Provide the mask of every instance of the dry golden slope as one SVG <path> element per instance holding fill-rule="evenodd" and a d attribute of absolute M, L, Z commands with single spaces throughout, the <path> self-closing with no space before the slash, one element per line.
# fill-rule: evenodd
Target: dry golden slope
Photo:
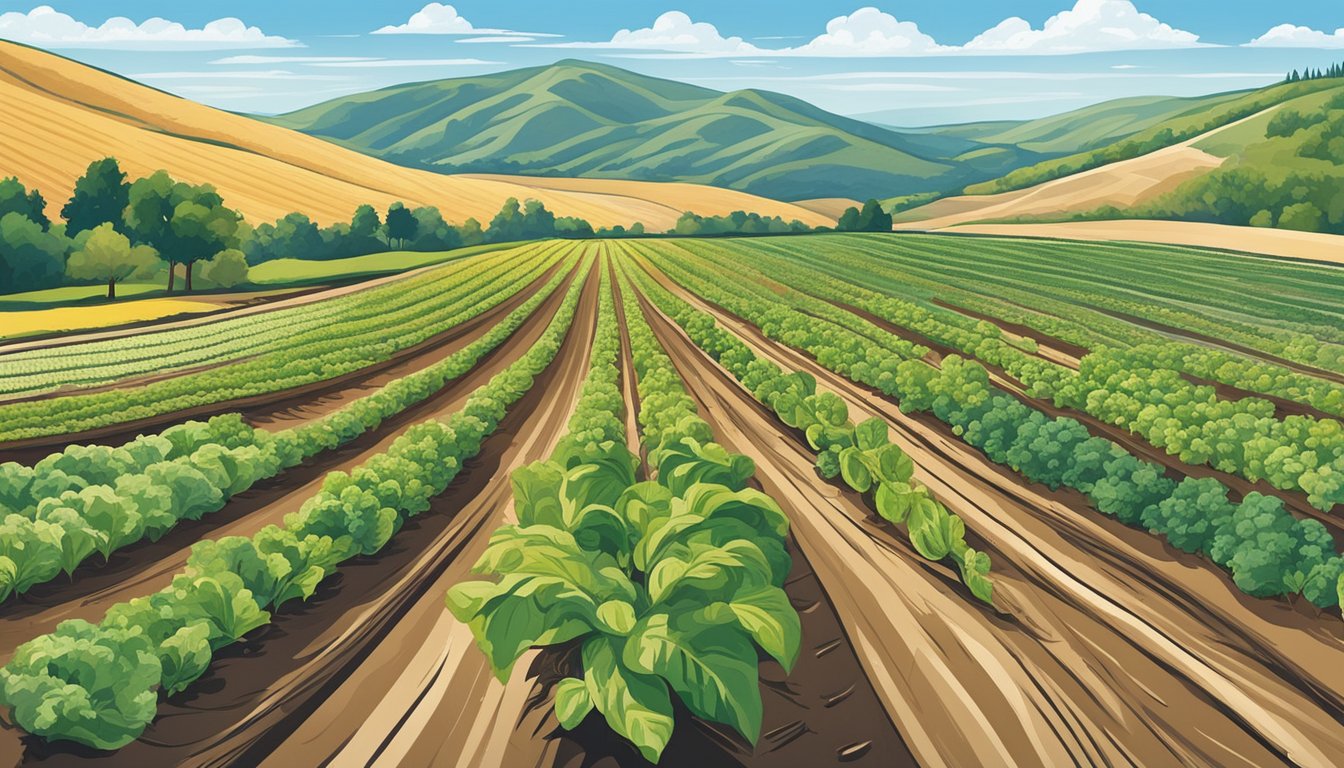
<path fill-rule="evenodd" d="M 450 222 L 473 217 L 487 222 L 507 197 L 536 198 L 558 214 L 583 217 L 595 225 L 629 224 L 639 220 L 654 231 L 668 228 L 685 209 L 708 215 L 746 210 L 822 225 L 834 221 L 801 207 L 738 192 L 689 184 L 585 180 L 572 192 L 552 179 L 448 176 L 396 166 L 293 131 L 207 107 L 39 50 L 0 40 L 0 175 L 18 175 L 25 184 L 42 189 L 54 216 L 80 174 L 91 161 L 111 154 L 133 179 L 163 168 L 182 181 L 214 184 L 228 203 L 253 221 L 271 220 L 298 210 L 323 223 L 347 219 L 359 204 L 369 203 L 382 208 L 399 199 L 410 205 L 436 205 Z"/>

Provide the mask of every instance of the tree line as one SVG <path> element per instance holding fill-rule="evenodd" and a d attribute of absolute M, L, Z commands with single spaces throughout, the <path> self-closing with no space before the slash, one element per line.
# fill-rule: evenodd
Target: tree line
<path fill-rule="evenodd" d="M 1286 75 L 1284 83 L 1291 83 L 1319 79 L 1344 77 L 1344 63 L 1337 63 L 1329 66 L 1324 69 L 1318 68 L 1307 68 L 1300 71 L 1295 69 Z"/>
<path fill-rule="evenodd" d="M 29 189 L 16 177 L 0 179 L 0 285 L 5 293 L 44 289 L 66 284 L 106 283 L 108 299 L 115 298 L 117 284 L 131 278 L 150 279 L 164 272 L 167 293 L 176 292 L 179 270 L 185 292 L 194 291 L 196 277 L 203 277 L 214 287 L 232 287 L 247 282 L 249 267 L 277 258 L 320 260 L 354 257 L 393 250 L 442 251 L 473 245 L 558 237 L 574 238 L 636 236 L 646 233 L 643 224 L 596 229 L 583 218 L 556 216 L 539 201 L 508 199 L 485 228 L 475 219 L 451 225 L 433 205 L 412 208 L 395 201 L 382 213 L 369 204 L 359 206 L 350 220 L 321 227 L 301 212 L 290 213 L 274 222 L 250 226 L 210 184 L 195 185 L 173 179 L 166 170 L 132 181 L 111 156 L 91 163 L 75 185 L 56 222 L 47 215 L 48 202 L 37 189 Z"/>

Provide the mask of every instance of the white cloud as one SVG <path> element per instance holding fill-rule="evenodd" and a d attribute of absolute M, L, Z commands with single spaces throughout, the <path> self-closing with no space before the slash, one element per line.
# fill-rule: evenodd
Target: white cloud
<path fill-rule="evenodd" d="M 476 35 L 502 36 L 510 38 L 510 41 L 521 41 L 529 38 L 544 37 L 559 37 L 553 34 L 532 32 L 519 32 L 513 30 L 475 27 L 469 20 L 459 14 L 455 7 L 437 2 L 430 2 L 419 11 L 411 15 L 406 23 L 399 25 L 388 25 L 373 31 L 372 34 Z"/>
<path fill-rule="evenodd" d="M 463 38 L 456 40 L 457 43 L 472 44 L 507 43 L 532 42 L 536 40 L 538 36 L 519 34 L 503 35 L 491 35 Z"/>
<path fill-rule="evenodd" d="M 1344 28 L 1337 29 L 1333 34 L 1303 26 L 1297 26 L 1290 24 L 1282 24 L 1272 28 L 1265 33 L 1246 44 L 1249 47 L 1320 48 L 1344 48 Z"/>
<path fill-rule="evenodd" d="M 412 15 L 406 23 L 401 25 L 388 25 L 374 31 L 373 34 L 470 34 L 476 31 L 470 21 L 460 15 L 454 6 L 431 2 Z"/>
<path fill-rule="evenodd" d="M 1019 17 L 1011 17 L 973 39 L 961 49 L 968 53 L 1071 53 L 1101 51 L 1193 47 L 1199 45 L 1198 35 L 1174 28 L 1145 13 L 1140 12 L 1130 0 L 1078 0 L 1073 8 L 1050 17 L 1040 30 L 1032 28 L 1029 22 Z"/>
<path fill-rule="evenodd" d="M 134 73 L 127 76 L 139 80 L 183 80 L 216 79 L 268 80 L 294 80 L 307 81 L 336 80 L 343 79 L 330 75 L 312 75 L 298 74 L 284 70 L 252 70 L 248 71 L 174 71 Z"/>
<path fill-rule="evenodd" d="M 688 15 L 680 11 L 670 11 L 662 14 L 654 22 L 652 26 L 633 30 L 621 29 L 608 41 L 547 44 L 539 47 L 588 48 L 602 48 L 632 50 L 644 49 L 698 55 L 733 55 L 771 53 L 744 41 L 741 37 L 724 37 L 713 24 L 693 21 Z"/>
<path fill-rule="evenodd" d="M 217 49 L 238 48 L 293 47 L 302 45 L 296 41 L 277 36 L 266 35 L 262 30 L 231 17 L 213 20 L 197 30 L 156 16 L 138 24 L 126 17 L 111 17 L 95 28 L 44 4 L 27 12 L 8 12 L 0 15 L 0 38 L 50 48 L 83 48 L 160 49 L 177 50 L 211 48 Z"/>
<path fill-rule="evenodd" d="M 826 32 L 804 45 L 784 52 L 800 55 L 831 56 L 894 56 L 937 52 L 943 49 L 932 37 L 922 32 L 915 23 L 902 21 L 873 7 L 863 7 L 847 16 L 834 17 L 827 25 Z"/>

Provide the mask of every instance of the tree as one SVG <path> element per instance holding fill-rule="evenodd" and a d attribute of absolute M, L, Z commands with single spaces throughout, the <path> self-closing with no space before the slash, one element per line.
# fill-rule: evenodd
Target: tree
<path fill-rule="evenodd" d="M 72 196 L 62 209 L 61 215 L 67 222 L 67 234 L 73 236 L 104 223 L 112 223 L 118 231 L 125 231 L 123 213 L 129 201 L 129 184 L 116 159 L 109 157 L 91 163 L 84 174 L 76 181 Z"/>
<path fill-rule="evenodd" d="M 870 199 L 863 205 L 862 210 L 854 207 L 847 208 L 840 218 L 837 224 L 837 231 L 872 232 L 891 231 L 893 223 L 892 216 L 884 210 L 877 199 Z"/>
<path fill-rule="evenodd" d="M 1324 228 L 1325 215 L 1316 206 L 1308 202 L 1304 202 L 1286 206 L 1280 215 L 1279 222 L 1279 228 L 1311 232 L 1321 232 Z"/>
<path fill-rule="evenodd" d="M 392 247 L 393 241 L 397 241 L 400 245 L 404 245 L 405 241 L 416 237 L 418 226 L 417 221 L 413 213 L 400 202 L 394 202 L 388 209 L 385 226 L 388 240 L 388 245 Z"/>
<path fill-rule="evenodd" d="M 192 267 L 197 261 L 209 259 L 222 250 L 239 246 L 238 233 L 241 216 L 223 204 L 222 198 L 211 185 L 192 185 L 175 181 L 163 170 L 138 180 L 131 185 L 125 219 L 135 241 L 153 246 L 169 264 L 168 291 L 173 292 L 177 264 L 184 264 L 186 275 L 186 291 L 192 291 Z"/>
<path fill-rule="evenodd" d="M 357 208 L 350 223 L 350 236 L 361 238 L 376 238 L 382 223 L 376 210 L 371 205 L 363 204 Z"/>
<path fill-rule="evenodd" d="M 521 207 L 517 199 L 512 197 L 507 199 L 490 223 L 485 234 L 485 241 L 495 243 L 521 240 L 523 227 Z"/>
<path fill-rule="evenodd" d="M 37 189 L 27 190 L 17 177 L 9 177 L 0 180 L 0 218 L 9 213 L 17 213 L 39 225 L 44 230 L 50 229 L 50 221 L 45 213 L 45 201 Z"/>
<path fill-rule="evenodd" d="M 554 214 L 545 208 L 544 204 L 536 200 L 527 200 L 523 210 L 522 239 L 535 239 L 553 237 L 556 233 L 556 218 Z"/>
<path fill-rule="evenodd" d="M 204 265 L 201 275 L 219 287 L 230 288 L 247 282 L 248 278 L 249 268 L 245 255 L 239 249 L 225 249 Z"/>
<path fill-rule="evenodd" d="M 45 231 L 40 224 L 17 212 L 9 212 L 0 217 L 0 284 L 7 293 L 49 287 L 58 284 L 64 271 L 65 256 L 70 242 L 59 234 Z"/>
<path fill-rule="evenodd" d="M 66 273 L 73 279 L 105 281 L 108 289 L 107 298 L 114 300 L 116 283 L 140 271 L 151 269 L 158 259 L 158 254 L 149 246 L 141 245 L 132 247 L 128 238 L 116 230 L 111 222 L 105 222 L 93 228 L 82 248 L 71 255 L 66 265 Z"/>

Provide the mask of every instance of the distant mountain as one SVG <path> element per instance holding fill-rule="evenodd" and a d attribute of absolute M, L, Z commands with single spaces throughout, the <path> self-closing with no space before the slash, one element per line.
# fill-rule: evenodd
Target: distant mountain
<path fill-rule="evenodd" d="M 447 172 L 510 173 L 704 183 L 781 199 L 886 197 L 898 193 L 952 190 L 1043 159 L 1043 155 L 951 134 L 901 132 L 829 113 L 798 99 L 767 91 L 745 90 L 728 93 L 642 75 L 611 66 L 568 60 L 551 65 L 476 77 L 407 84 L 341 98 L 267 120 L 398 164 Z"/>
<path fill-rule="evenodd" d="M 399 200 L 411 206 L 436 205 L 448 220 L 459 222 L 471 216 L 486 222 L 508 197 L 539 199 L 556 214 L 583 217 L 596 226 L 642 222 L 652 231 L 666 230 L 688 209 L 708 216 L 744 209 L 818 225 L 834 221 L 804 208 L 733 191 L 700 186 L 590 180 L 452 177 L 403 167 L 243 116 L 214 109 L 35 48 L 0 40 L 0 101 L 6 114 L 0 125 L 0 177 L 16 175 L 28 186 L 39 188 L 48 202 L 48 215 L 56 218 L 73 185 L 91 161 L 112 155 L 133 179 L 164 168 L 180 180 L 215 185 L 227 203 L 255 222 L 272 220 L 297 210 L 324 224 L 349 219 L 358 205 L 368 203 L 382 209 Z"/>

